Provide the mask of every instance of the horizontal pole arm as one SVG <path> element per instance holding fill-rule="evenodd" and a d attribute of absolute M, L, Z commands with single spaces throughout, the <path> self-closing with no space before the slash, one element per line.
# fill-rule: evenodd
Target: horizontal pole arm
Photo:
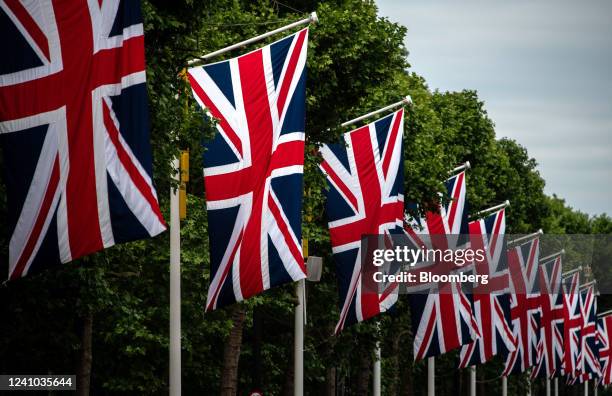
<path fill-rule="evenodd" d="M 597 281 L 596 280 L 592 280 L 592 281 L 586 283 L 580 286 L 580 290 L 585 289 L 591 286 L 596 285 Z"/>
<path fill-rule="evenodd" d="M 545 257 L 542 258 L 538 261 L 541 263 L 545 261 L 550 259 L 555 258 L 564 254 L 565 254 L 565 250 L 563 248 L 561 251 L 557 252 Z"/>
<path fill-rule="evenodd" d="M 525 240 L 529 240 L 539 236 L 543 234 L 544 233 L 542 229 L 541 229 L 537 231 L 537 232 L 519 237 L 513 240 L 509 241 L 508 240 L 508 244 L 515 244 L 519 242 L 521 242 Z"/>
<path fill-rule="evenodd" d="M 450 173 L 453 174 L 457 173 L 461 171 L 466 170 L 471 168 L 471 165 L 469 161 L 466 161 L 465 163 L 453 169 Z"/>
<path fill-rule="evenodd" d="M 346 127 L 350 125 L 354 124 L 362 120 L 373 116 L 393 108 L 406 104 L 411 104 L 412 102 L 411 97 L 408 95 L 402 99 L 402 100 L 389 105 L 361 116 L 345 122 L 341 124 L 341 127 Z"/>
<path fill-rule="evenodd" d="M 609 310 L 598 314 L 597 316 L 599 317 L 603 317 L 608 315 L 611 314 L 612 314 L 612 310 Z"/>
<path fill-rule="evenodd" d="M 582 271 L 583 267 L 581 266 L 580 266 L 576 268 L 571 270 L 564 273 L 562 273 L 562 278 L 565 278 L 577 272 L 578 272 Z"/>
<path fill-rule="evenodd" d="M 485 209 L 478 212 L 471 217 L 476 218 L 481 217 L 483 214 L 496 211 L 506 207 L 510 205 L 510 201 L 506 200 L 504 203 Z"/>
<path fill-rule="evenodd" d="M 193 66 L 206 60 L 224 53 L 244 46 L 264 39 L 271 36 L 296 27 L 311 23 L 318 23 L 318 18 L 316 12 L 312 12 L 309 17 L 271 31 L 229 46 L 201 56 L 201 57 L 188 61 L 188 66 Z"/>

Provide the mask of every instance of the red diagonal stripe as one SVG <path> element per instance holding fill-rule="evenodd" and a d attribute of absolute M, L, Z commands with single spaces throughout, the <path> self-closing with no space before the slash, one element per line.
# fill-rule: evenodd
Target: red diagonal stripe
<path fill-rule="evenodd" d="M 334 183 L 340 190 L 351 204 L 355 212 L 359 211 L 358 210 L 358 203 L 357 199 L 344 182 L 336 173 L 325 159 L 320 165 L 325 172 Z"/>
<path fill-rule="evenodd" d="M 289 249 L 293 257 L 296 262 L 300 267 L 305 274 L 306 272 L 306 268 L 304 263 L 304 259 L 299 249 L 296 245 L 292 237 L 292 234 L 282 215 L 280 210 L 270 193 L 268 197 L 268 204 L 271 212 L 284 238 L 285 242 Z"/>
<path fill-rule="evenodd" d="M 23 6 L 19 0 L 5 0 L 5 3 L 14 14 L 27 31 L 48 61 L 50 61 L 50 57 L 49 46 L 47 38 L 38 25 Z"/>
<path fill-rule="evenodd" d="M 145 199 L 151 210 L 161 223 L 165 225 L 165 222 L 162 215 L 156 198 L 153 193 L 152 189 L 142 175 L 119 140 L 119 133 L 111 117 L 109 108 L 104 100 L 103 102 L 103 111 L 104 123 L 109 136 L 117 152 L 120 161 L 134 185 Z"/>
<path fill-rule="evenodd" d="M 25 267 L 32 254 L 38 240 L 42 237 L 41 234 L 44 224 L 50 210 L 53 199 L 57 191 L 60 177 L 59 166 L 59 160 L 56 155 L 52 171 L 43 200 L 40 207 L 38 215 L 27 242 L 19 258 L 13 271 L 10 275 L 10 279 L 14 280 L 22 276 Z"/>
<path fill-rule="evenodd" d="M 308 29 L 304 29 L 299 32 L 298 31 L 295 45 L 288 64 L 284 78 L 281 83 L 281 88 L 279 92 L 277 103 L 277 107 L 279 116 L 281 116 L 283 111 L 291 83 L 293 79 L 298 60 L 301 53 L 302 49 Z"/>
<path fill-rule="evenodd" d="M 388 142 L 382 164 L 384 176 L 386 179 L 388 172 L 393 152 L 395 148 L 396 139 L 399 132 L 399 126 L 403 116 L 403 109 L 401 109 L 395 113 L 395 117 L 393 125 L 390 132 L 390 137 L 388 138 Z M 400 166 L 404 166 L 401 163 Z"/>
<path fill-rule="evenodd" d="M 243 156 L 243 150 L 241 141 L 236 132 L 231 127 L 227 121 L 202 88 L 194 77 L 188 72 L 188 77 L 192 88 L 195 93 L 209 110 L 214 117 L 219 120 L 219 124 L 222 130 L 241 156 Z"/>

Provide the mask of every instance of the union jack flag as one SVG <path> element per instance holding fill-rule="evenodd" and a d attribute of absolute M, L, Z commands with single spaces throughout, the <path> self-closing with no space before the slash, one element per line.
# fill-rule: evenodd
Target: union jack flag
<path fill-rule="evenodd" d="M 0 139 L 3 146 L 9 209 L 7 223 L 11 237 L 9 245 L 9 279 L 15 279 L 51 266 L 70 261 L 119 243 L 154 236 L 166 230 L 151 177 L 152 169 L 145 76 L 144 41 L 142 19 L 138 2 L 123 2 L 118 0 L 53 2 L 49 0 L 23 2 L 16 0 L 0 0 L 0 34 L 8 51 L 0 64 Z"/>
<path fill-rule="evenodd" d="M 537 347 L 536 364 L 532 371 L 531 378 L 551 378 L 560 373 L 563 356 L 563 329 L 562 325 L 563 319 L 563 298 L 561 290 L 561 284 L 562 264 L 561 257 L 557 256 L 539 265 L 539 277 L 538 281 L 540 294 L 541 320 L 539 341 Z"/>
<path fill-rule="evenodd" d="M 564 334 L 563 332 L 564 348 L 563 373 L 569 377 L 573 377 L 578 370 L 578 357 L 581 344 L 581 329 L 583 325 L 583 321 L 579 290 L 579 273 L 576 272 L 562 280 L 563 294 L 563 324 Z"/>
<path fill-rule="evenodd" d="M 477 340 L 461 347 L 459 368 L 461 368 L 484 363 L 499 353 L 506 355 L 515 349 L 516 340 L 512 333 L 510 313 L 509 279 L 505 237 L 505 208 L 484 218 L 469 223 L 469 228 L 472 251 L 481 250 L 485 252 L 485 259 L 474 261 L 474 272 L 479 275 L 485 275 L 489 278 L 487 284 L 480 284 L 474 287 L 472 296 L 474 313 L 480 336 Z"/>
<path fill-rule="evenodd" d="M 442 354 L 471 342 L 479 335 L 470 301 L 458 283 L 450 282 L 441 284 L 424 284 L 430 291 L 426 294 L 420 292 L 411 294 L 410 301 L 414 334 L 414 359 L 418 360 Z M 451 200 L 446 204 L 439 206 L 438 212 L 428 211 L 424 219 L 416 218 L 409 219 L 405 225 L 405 232 L 413 245 L 444 250 L 460 248 L 468 243 L 463 238 L 468 232 L 468 222 L 466 206 L 466 193 L 465 172 L 461 172 L 446 180 L 446 187 Z M 415 270 L 439 274 L 448 274 L 465 268 L 456 265 L 452 262 L 434 262 L 416 266 Z"/>
<path fill-rule="evenodd" d="M 612 336 L 612 315 L 606 315 L 606 316 L 598 318 L 597 323 L 597 338 L 599 342 L 599 357 L 601 372 L 601 385 L 607 386 L 612 384 L 612 349 L 610 339 Z"/>
<path fill-rule="evenodd" d="M 597 317 L 597 303 L 593 285 L 580 290 L 580 302 L 583 320 L 582 326 L 580 330 L 580 345 L 577 363 L 577 372 L 573 379 L 581 383 L 587 380 L 596 378 L 600 376 L 601 370 L 599 359 L 599 349 L 597 339 L 597 331 L 596 327 Z"/>
<path fill-rule="evenodd" d="M 248 298 L 272 287 L 305 278 L 306 274 L 301 245 L 301 217 L 304 150 L 306 61 L 308 29 L 304 29 L 272 44 L 235 58 L 190 69 L 188 76 L 196 101 L 218 120 L 217 132 L 213 140 L 205 144 L 204 169 L 211 255 L 211 280 L 206 307 L 208 311 Z"/>
<path fill-rule="evenodd" d="M 339 284 L 341 307 L 340 318 L 335 329 L 336 334 L 342 331 L 346 326 L 363 321 L 389 309 L 397 300 L 397 294 L 393 285 L 377 292 L 363 289 L 361 265 L 362 259 L 361 239 L 363 235 L 374 234 L 402 234 L 404 202 L 402 147 L 404 110 L 401 109 L 376 121 L 345 134 L 341 144 L 324 145 L 321 149 L 323 160 L 320 167 L 327 177 L 329 189 L 326 193 L 326 205 L 333 253 Z"/>
<path fill-rule="evenodd" d="M 516 340 L 516 349 L 507 355 L 503 375 L 507 376 L 510 374 L 523 372 L 536 363 L 536 352 L 539 330 L 539 323 L 540 295 L 537 289 L 537 282 L 539 251 L 539 238 L 536 237 L 508 250 L 508 263 L 510 275 L 511 307 L 510 316 L 512 323 L 513 334 Z"/>

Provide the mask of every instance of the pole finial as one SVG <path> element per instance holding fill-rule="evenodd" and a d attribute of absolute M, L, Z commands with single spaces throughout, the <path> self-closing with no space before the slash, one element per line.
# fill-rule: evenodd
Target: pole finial
<path fill-rule="evenodd" d="M 316 11 L 312 11 L 310 15 L 310 22 L 314 24 L 318 23 L 319 21 Z"/>

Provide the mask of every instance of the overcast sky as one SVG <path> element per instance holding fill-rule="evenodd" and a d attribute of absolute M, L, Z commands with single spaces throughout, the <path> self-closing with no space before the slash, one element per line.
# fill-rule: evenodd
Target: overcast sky
<path fill-rule="evenodd" d="M 413 70 L 426 78 L 430 88 L 444 91 L 476 89 L 496 127 L 498 137 L 510 137 L 527 147 L 530 155 L 538 160 L 540 172 L 546 181 L 546 193 L 562 196 L 570 206 L 590 214 L 612 213 L 612 0 L 571 1 L 567 0 L 517 0 L 513 1 L 487 0 L 377 0 L 380 14 L 407 27 L 406 46 L 410 52 L 408 58 Z"/>

